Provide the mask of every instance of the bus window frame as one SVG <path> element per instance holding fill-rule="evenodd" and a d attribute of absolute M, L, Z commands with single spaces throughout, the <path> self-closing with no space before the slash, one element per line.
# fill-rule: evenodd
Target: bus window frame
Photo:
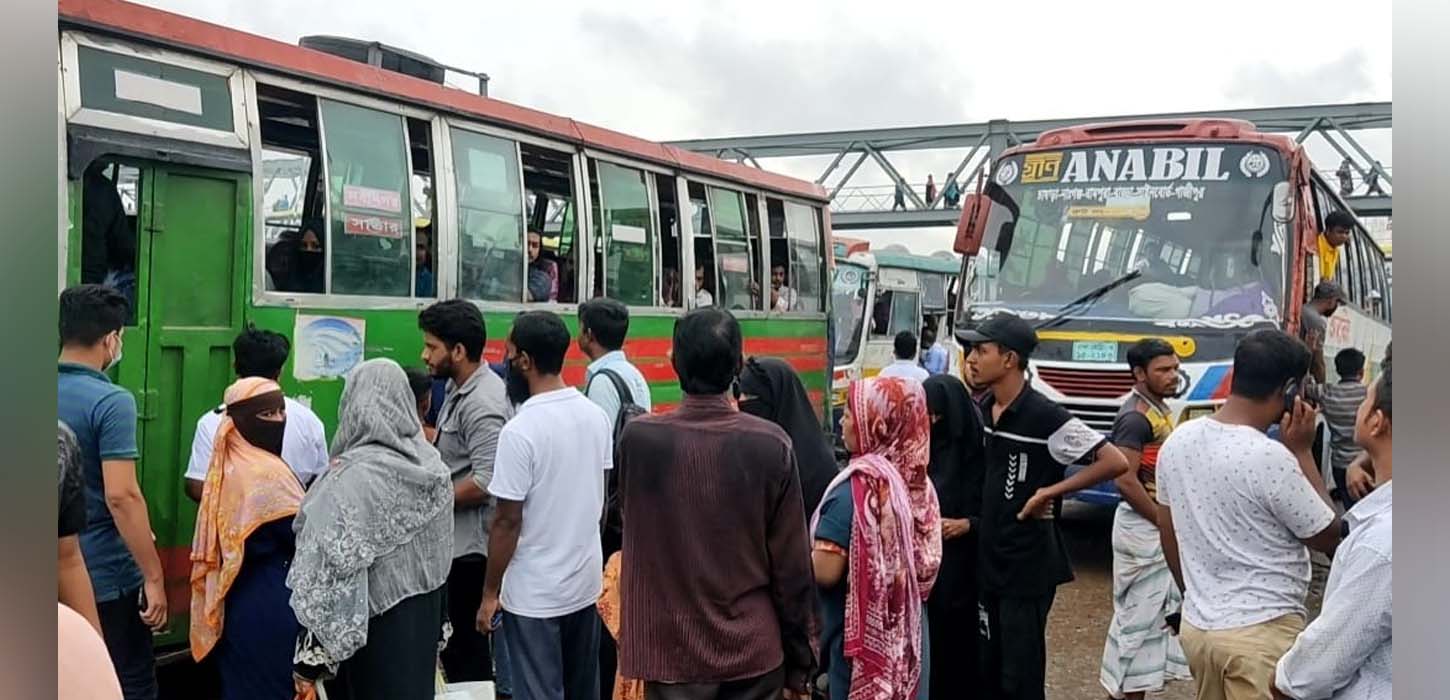
<path fill-rule="evenodd" d="M 826 319 L 829 315 L 829 280 L 834 252 L 832 248 L 831 236 L 827 231 L 823 210 L 826 205 L 812 200 L 766 191 L 761 194 L 761 207 L 763 235 L 768 239 L 768 206 L 765 200 L 767 196 L 783 203 L 793 203 L 810 209 L 814 215 L 817 243 L 821 246 L 819 254 L 821 261 L 817 288 L 822 290 L 822 297 L 816 300 L 820 307 L 820 311 L 802 310 L 770 313 L 777 317 L 804 319 Z M 788 226 L 783 237 L 787 248 L 785 263 L 788 271 L 790 270 L 790 238 Z M 767 245 L 764 263 L 768 272 L 774 262 Z"/>
<path fill-rule="evenodd" d="M 249 117 L 255 117 L 255 98 L 247 89 L 247 70 L 241 66 L 148 46 L 144 54 L 128 42 L 95 36 L 82 31 L 64 30 L 60 35 L 61 86 L 63 94 L 62 117 L 66 123 L 110 129 L 126 133 L 132 133 L 249 151 L 259 134 L 253 134 Z M 118 113 L 81 106 L 79 51 L 81 46 L 136 59 L 183 68 L 226 78 L 232 111 L 232 131 L 225 131 Z"/>
<path fill-rule="evenodd" d="M 669 169 L 587 148 L 580 151 L 587 167 L 589 161 L 604 162 L 620 167 L 640 171 L 642 175 L 657 175 L 676 176 Z M 626 304 L 627 308 L 647 311 L 652 314 L 665 311 L 660 305 L 661 270 L 659 233 L 656 229 L 651 246 L 652 267 L 651 274 L 651 293 L 652 305 L 642 305 Z M 656 178 L 645 176 L 644 182 L 649 213 L 648 219 L 658 230 L 659 214 L 659 202 L 656 190 Z M 592 192 L 589 192 L 590 232 L 587 240 L 588 248 L 584 249 L 593 262 L 595 223 L 592 218 L 594 204 Z M 591 269 L 587 287 L 582 284 L 578 285 L 581 299 L 586 289 L 593 295 L 595 270 Z M 602 235 L 602 258 L 607 266 L 611 237 Z M 604 296 L 608 297 L 608 281 L 601 279 Z M 600 188 L 600 210 L 602 215 L 604 203 L 602 182 Z M 585 170 L 585 186 L 588 187 L 588 172 Z M 604 270 L 597 270 L 600 275 L 606 274 Z"/>
<path fill-rule="evenodd" d="M 252 302 L 254 306 L 269 307 L 375 310 L 419 310 L 441 299 L 454 297 L 451 275 L 441 275 L 436 282 L 437 298 L 417 297 L 415 283 L 408 297 L 394 297 L 374 295 L 340 295 L 332 292 L 331 201 L 324 202 L 324 218 L 328 241 L 325 247 L 325 292 L 320 294 L 265 290 L 265 238 L 257 234 L 263 230 L 261 191 L 253 186 L 253 263 Z M 429 122 L 435 149 L 439 147 L 439 126 L 442 115 L 405 104 L 382 100 L 322 84 L 301 80 L 264 71 L 246 71 L 247 118 L 251 139 L 252 176 L 254 182 L 261 182 L 261 153 L 262 147 L 256 88 L 259 84 L 313 95 L 318 100 L 315 106 L 323 182 L 330 183 L 330 168 L 327 163 L 325 126 L 321 119 L 321 98 L 398 116 L 403 142 L 407 144 L 406 118 L 413 118 Z M 456 234 L 452 229 L 438 226 L 433 233 L 439 239 L 439 249 Z M 435 154 L 435 181 L 445 159 L 451 170 L 451 154 Z M 435 183 L 435 207 L 445 207 L 443 196 Z M 406 177 L 412 178 L 412 153 L 406 153 Z M 410 273 L 415 277 L 416 255 L 410 265 Z M 451 211 L 453 202 L 449 200 L 446 211 Z M 409 243 L 415 240 L 410 233 Z"/>

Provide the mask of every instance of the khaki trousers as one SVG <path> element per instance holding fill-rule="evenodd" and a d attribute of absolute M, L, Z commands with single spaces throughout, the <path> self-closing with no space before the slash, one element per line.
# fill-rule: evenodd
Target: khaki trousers
<path fill-rule="evenodd" d="M 1278 660 L 1286 653 L 1305 626 L 1304 618 L 1297 614 L 1288 614 L 1266 622 L 1244 627 L 1222 630 L 1201 630 L 1184 621 L 1181 626 L 1180 640 L 1198 689 L 1197 700 L 1262 700 L 1270 698 Z"/>

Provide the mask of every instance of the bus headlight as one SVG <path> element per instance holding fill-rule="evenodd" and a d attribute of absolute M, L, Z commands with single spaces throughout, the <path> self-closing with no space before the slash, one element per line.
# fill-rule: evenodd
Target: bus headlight
<path fill-rule="evenodd" d="M 1183 409 L 1180 418 L 1180 424 L 1193 419 L 1213 414 L 1217 410 L 1217 406 L 1211 405 L 1201 405 L 1197 406 L 1190 406 Z"/>

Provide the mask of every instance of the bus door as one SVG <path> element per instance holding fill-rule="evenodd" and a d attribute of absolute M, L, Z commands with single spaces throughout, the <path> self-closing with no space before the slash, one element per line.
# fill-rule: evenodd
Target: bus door
<path fill-rule="evenodd" d="M 105 246 L 108 256 L 91 255 L 91 260 L 109 259 L 103 279 L 99 280 L 97 263 L 82 271 L 81 282 L 110 282 L 132 300 L 132 317 L 123 334 L 124 352 L 115 379 L 135 394 L 138 413 L 139 476 L 166 576 L 171 623 L 159 644 L 186 640 L 189 603 L 190 554 L 196 507 L 184 493 L 183 479 L 198 417 L 217 406 L 233 377 L 230 346 L 243 325 L 243 296 L 250 285 L 245 232 L 250 224 L 250 177 L 241 173 L 139 161 L 124 161 L 106 164 L 126 212 L 127 227 L 121 245 L 93 234 L 82 236 L 80 257 L 85 260 L 88 246 Z M 107 206 L 103 183 L 93 180 L 81 199 L 85 213 Z"/>
<path fill-rule="evenodd" d="M 922 326 L 921 288 L 915 271 L 882 267 L 877 270 L 877 289 L 868 323 L 868 337 L 863 354 L 863 376 L 875 376 L 884 367 L 894 361 L 894 339 L 899 332 L 908 331 L 918 336 Z"/>

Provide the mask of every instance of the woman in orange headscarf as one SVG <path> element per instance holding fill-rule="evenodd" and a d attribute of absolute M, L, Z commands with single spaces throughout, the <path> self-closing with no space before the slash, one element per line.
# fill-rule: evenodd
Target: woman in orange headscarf
<path fill-rule="evenodd" d="M 290 593 L 285 584 L 295 545 L 292 524 L 304 494 L 300 482 L 280 457 L 286 420 L 284 399 L 280 387 L 272 380 L 250 377 L 235 382 L 225 393 L 226 414 L 217 431 L 214 452 L 203 487 L 192 550 L 190 643 L 195 660 L 214 655 L 221 676 L 223 700 L 293 699 L 292 651 L 300 627 L 289 604 Z"/>
<path fill-rule="evenodd" d="M 935 491 L 928 477 L 930 430 L 925 393 L 920 383 L 909 379 L 879 377 L 851 383 L 840 429 L 852 460 L 826 489 L 826 495 L 812 520 L 814 572 L 822 596 L 822 652 L 831 700 L 905 700 L 926 698 L 929 663 L 925 604 L 936 579 L 942 556 L 940 510 Z"/>

